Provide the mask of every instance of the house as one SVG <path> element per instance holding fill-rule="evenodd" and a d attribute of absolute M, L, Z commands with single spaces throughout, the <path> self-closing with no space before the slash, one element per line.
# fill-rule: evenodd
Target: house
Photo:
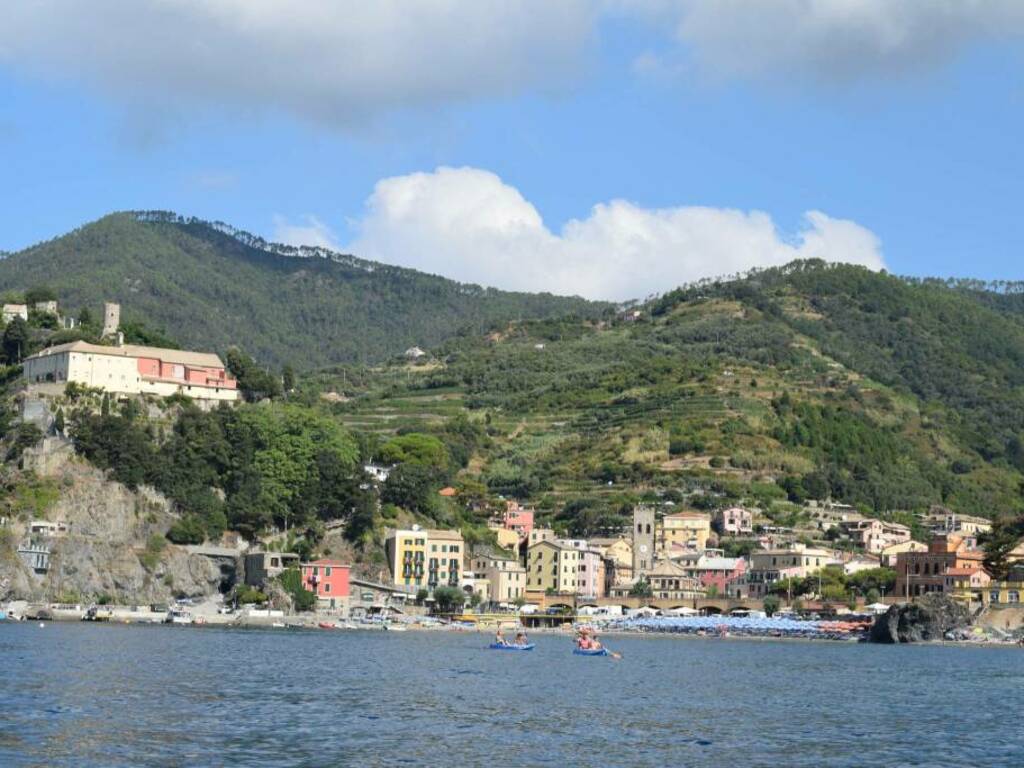
<path fill-rule="evenodd" d="M 716 512 L 715 519 L 724 535 L 741 536 L 753 534 L 753 512 L 741 507 L 730 507 L 730 508 Z"/>
<path fill-rule="evenodd" d="M 493 553 L 472 558 L 471 565 L 473 573 L 487 581 L 488 585 L 488 602 L 510 604 L 523 596 L 526 588 L 526 570 L 516 558 L 501 554 Z"/>
<path fill-rule="evenodd" d="M 728 594 L 729 586 L 742 579 L 747 570 L 747 562 L 742 558 L 731 558 L 701 554 L 696 560 L 688 563 L 678 563 L 685 573 L 689 576 L 696 579 L 702 588 L 709 594 L 724 595 Z"/>
<path fill-rule="evenodd" d="M 1011 606 L 1018 607 L 1021 603 L 1021 597 L 1024 593 L 1024 562 L 1017 562 L 1010 566 L 1006 579 L 998 581 L 992 579 L 982 594 L 984 600 L 989 606 L 997 608 Z"/>
<path fill-rule="evenodd" d="M 350 593 L 348 603 L 348 615 L 353 616 L 361 616 L 389 611 L 400 611 L 402 606 L 406 603 L 408 596 L 404 590 L 388 585 L 349 576 L 349 583 Z"/>
<path fill-rule="evenodd" d="M 527 539 L 534 526 L 535 509 L 522 507 L 515 500 L 507 500 L 505 507 L 496 520 L 502 527 L 516 532 L 521 540 Z"/>
<path fill-rule="evenodd" d="M 55 300 L 48 300 L 44 301 L 38 301 L 34 303 L 32 308 L 35 312 L 49 314 L 56 316 L 58 315 L 58 302 Z"/>
<path fill-rule="evenodd" d="M 674 551 L 681 550 L 703 550 L 707 547 L 707 543 L 711 533 L 711 518 L 709 514 L 695 511 L 684 511 L 664 516 L 658 528 L 658 551 L 668 556 Z"/>
<path fill-rule="evenodd" d="M 891 544 L 883 548 L 879 554 L 880 560 L 880 565 L 886 567 L 895 567 L 898 554 L 902 552 L 924 552 L 928 550 L 928 545 L 921 542 L 911 540 L 895 544 Z"/>
<path fill-rule="evenodd" d="M 300 564 L 300 570 L 303 587 L 317 595 L 319 607 L 333 610 L 340 609 L 347 611 L 350 592 L 350 566 L 339 561 L 327 559 L 320 559 L 315 561 Z"/>
<path fill-rule="evenodd" d="M 21 304 L 5 303 L 2 309 L 4 323 L 10 323 L 14 318 L 19 317 L 23 320 L 28 321 L 28 308 L 26 304 Z"/>
<path fill-rule="evenodd" d="M 860 571 L 874 569 L 880 567 L 880 558 L 872 555 L 862 554 L 850 555 L 844 554 L 842 563 L 843 569 L 845 575 L 851 575 Z"/>
<path fill-rule="evenodd" d="M 296 553 L 262 552 L 246 553 L 244 560 L 245 582 L 248 586 L 261 587 L 270 580 L 278 576 L 287 569 L 299 567 L 300 557 Z"/>
<path fill-rule="evenodd" d="M 984 556 L 983 551 L 969 547 L 964 537 L 951 534 L 940 534 L 933 537 L 926 552 L 902 552 L 897 555 L 894 595 L 908 599 L 933 592 L 944 592 L 946 588 L 945 574 L 949 569 L 961 569 L 976 570 L 982 567 Z"/>
<path fill-rule="evenodd" d="M 422 587 L 431 590 L 439 586 L 460 586 L 462 579 L 462 565 L 465 546 L 461 533 L 455 530 L 429 529 L 414 526 L 409 529 L 393 529 L 387 532 L 385 546 L 389 566 L 394 584 L 408 592 L 415 592 Z"/>
<path fill-rule="evenodd" d="M 750 554 L 750 566 L 744 579 L 750 598 L 762 598 L 770 592 L 773 584 L 777 581 L 788 578 L 803 578 L 834 562 L 833 553 L 827 550 L 807 547 L 797 544 L 781 549 L 755 551 Z"/>
<path fill-rule="evenodd" d="M 488 529 L 495 533 L 497 545 L 504 549 L 516 549 L 520 543 L 520 536 L 514 531 L 497 524 L 488 524 Z"/>
<path fill-rule="evenodd" d="M 426 352 L 417 346 L 414 346 L 409 348 L 404 352 L 404 356 L 408 359 L 415 360 L 419 359 L 425 356 Z"/>
<path fill-rule="evenodd" d="M 149 394 L 164 396 L 179 394 L 198 400 L 234 402 L 238 398 L 237 383 L 226 371 L 224 364 L 216 354 L 125 344 L 111 346 L 92 344 L 82 341 L 74 341 L 44 349 L 23 361 L 24 375 L 30 386 L 36 384 L 73 382 L 112 393 L 128 395 Z"/>
<path fill-rule="evenodd" d="M 838 526 L 842 534 L 861 547 L 868 553 L 877 554 L 887 547 L 893 544 L 900 544 L 911 540 L 911 532 L 909 526 L 867 518 L 866 519 L 854 520 L 840 522 Z"/>
<path fill-rule="evenodd" d="M 944 575 L 944 592 L 959 600 L 971 603 L 984 603 L 984 590 L 990 585 L 991 577 L 981 568 L 947 568 Z"/>
<path fill-rule="evenodd" d="M 386 482 L 393 467 L 390 467 L 373 463 L 368 463 L 363 466 L 364 473 L 370 477 L 374 482 L 381 483 Z"/>
<path fill-rule="evenodd" d="M 604 592 L 604 575 L 603 564 L 599 552 L 591 548 L 582 540 L 556 539 L 543 539 L 528 548 L 526 570 L 526 589 L 530 591 L 551 592 L 558 594 L 573 594 L 591 598 L 602 596 Z"/>
<path fill-rule="evenodd" d="M 705 591 L 698 579 L 690 576 L 682 566 L 668 559 L 661 559 L 645 576 L 650 585 L 653 597 L 658 599 L 679 600 L 691 600 L 700 598 L 705 596 Z"/>
<path fill-rule="evenodd" d="M 446 486 L 438 491 L 439 495 L 446 498 L 452 498 L 457 495 L 457 491 L 454 487 Z"/>
<path fill-rule="evenodd" d="M 64 522 L 54 522 L 43 520 L 35 520 L 30 523 L 29 529 L 29 533 L 33 535 L 56 536 L 64 534 L 68 531 L 68 525 Z"/>

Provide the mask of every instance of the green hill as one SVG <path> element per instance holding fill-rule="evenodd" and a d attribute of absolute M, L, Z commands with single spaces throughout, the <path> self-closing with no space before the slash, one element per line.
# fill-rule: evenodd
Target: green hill
<path fill-rule="evenodd" d="M 1024 509 L 1024 321 L 1016 283 L 994 290 L 975 283 L 906 280 L 860 268 L 806 261 L 740 278 L 678 289 L 641 308 L 640 319 L 548 320 L 513 323 L 499 333 L 450 340 L 436 352 L 444 367 L 420 372 L 399 365 L 372 372 L 324 373 L 309 385 L 351 398 L 332 406 L 351 428 L 385 434 L 416 429 L 435 430 L 444 419 L 463 412 L 486 423 L 491 439 L 462 475 L 496 492 L 528 497 L 581 533 L 593 533 L 596 520 L 613 521 L 622 505 L 647 495 L 711 508 L 739 500 L 761 505 L 778 524 L 795 525 L 803 499 L 829 497 L 897 518 L 941 503 L 961 512 L 994 517 Z"/>
<path fill-rule="evenodd" d="M 310 368 L 348 361 L 377 362 L 413 346 L 432 347 L 459 333 L 481 333 L 493 324 L 521 318 L 540 318 L 573 313 L 595 315 L 605 305 L 545 294 L 513 293 L 464 284 L 411 270 L 375 263 L 317 248 L 297 248 L 270 243 L 225 225 L 184 218 L 167 212 L 116 213 L 55 239 L 0 259 L 0 291 L 22 291 L 41 284 L 52 287 L 69 310 L 89 306 L 97 313 L 103 300 L 121 301 L 123 318 L 166 330 L 184 346 L 223 351 L 232 344 L 238 344 L 262 362 Z"/>

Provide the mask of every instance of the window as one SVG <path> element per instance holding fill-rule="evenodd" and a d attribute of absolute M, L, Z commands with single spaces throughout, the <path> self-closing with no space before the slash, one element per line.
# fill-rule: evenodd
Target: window
<path fill-rule="evenodd" d="M 325 576 L 329 578 L 332 574 L 332 568 L 330 567 L 326 567 L 325 570 Z"/>
<path fill-rule="evenodd" d="M 331 585 L 330 583 L 326 583 L 325 585 L 324 583 L 324 592 L 326 593 L 330 593 L 331 591 Z"/>
<path fill-rule="evenodd" d="M 1007 603 L 1020 603 L 1020 595 L 1018 590 L 1009 590 Z"/>

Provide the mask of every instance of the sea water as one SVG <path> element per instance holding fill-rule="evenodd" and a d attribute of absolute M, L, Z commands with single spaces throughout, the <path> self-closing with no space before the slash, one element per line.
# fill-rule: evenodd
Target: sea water
<path fill-rule="evenodd" d="M 902 766 L 1024 766 L 1024 733 L 1017 716 L 1024 697 L 1024 651 L 1012 649 L 607 636 L 606 645 L 622 653 L 623 659 L 576 657 L 566 636 L 536 635 L 532 653 L 488 651 L 489 636 L 475 633 L 317 631 L 8 623 L 0 625 L 0 766 L 479 766 Z"/>

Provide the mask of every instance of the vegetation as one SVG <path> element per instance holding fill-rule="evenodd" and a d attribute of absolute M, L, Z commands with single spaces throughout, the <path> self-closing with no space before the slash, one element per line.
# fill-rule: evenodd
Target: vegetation
<path fill-rule="evenodd" d="M 0 290 L 17 291 L 43 284 L 69 308 L 98 308 L 104 300 L 122 301 L 125 317 L 122 327 L 128 340 L 163 345 L 159 332 L 136 333 L 136 320 L 151 328 L 173 328 L 175 339 L 185 347 L 224 352 L 237 343 L 263 363 L 309 369 L 339 362 L 372 362 L 386 359 L 414 345 L 429 348 L 459 333 L 477 334 L 513 318 L 596 313 L 602 306 L 578 299 L 506 292 L 463 284 L 410 270 L 370 262 L 320 249 L 301 249 L 275 245 L 222 224 L 179 217 L 169 212 L 115 213 L 58 238 L 6 256 L 0 263 Z M 8 359 L 19 359 L 16 339 L 11 338 Z"/>

